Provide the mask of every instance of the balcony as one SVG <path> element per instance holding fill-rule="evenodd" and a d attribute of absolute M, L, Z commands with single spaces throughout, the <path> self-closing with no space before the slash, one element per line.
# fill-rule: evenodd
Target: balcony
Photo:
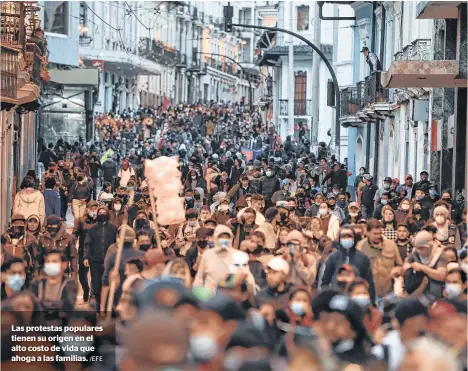
<path fill-rule="evenodd" d="M 361 100 L 362 92 L 361 85 L 358 84 L 358 86 L 348 87 L 341 90 L 340 95 L 341 110 L 340 115 L 340 122 L 343 127 L 350 127 L 348 126 L 356 127 L 362 125 L 362 120 L 358 117 L 358 113 L 361 109 Z"/>
<path fill-rule="evenodd" d="M 294 100 L 294 116 L 311 116 L 312 114 L 312 100 Z M 288 116 L 289 114 L 289 100 L 285 99 L 287 100 L 279 100 L 279 115 L 282 116 Z"/>
<path fill-rule="evenodd" d="M 460 65 L 458 60 L 430 60 L 431 56 L 431 41 L 426 39 L 418 39 L 409 44 L 401 51 L 395 54 L 395 58 L 387 72 L 382 72 L 381 81 L 382 86 L 386 88 L 462 88 L 468 86 L 468 80 L 460 77 Z"/>
<path fill-rule="evenodd" d="M 41 78 L 41 74 L 42 66 L 41 57 L 42 53 L 40 49 L 36 44 L 32 43 L 28 43 L 26 46 L 25 58 L 26 62 L 27 70 L 30 76 L 31 82 L 40 87 L 42 82 Z"/>
<path fill-rule="evenodd" d="M 177 67 L 182 68 L 186 68 L 187 66 L 187 58 L 186 54 L 182 53 L 178 53 L 177 60 L 176 68 Z"/>
<path fill-rule="evenodd" d="M 416 7 L 416 19 L 458 19 L 458 6 L 463 2 L 457 1 L 419 1 Z"/>
<path fill-rule="evenodd" d="M 17 69 L 18 63 L 18 58 L 19 50 L 7 47 L 2 45 L 0 55 L 0 63 L 1 69 L 0 73 L 1 83 L 1 95 L 2 101 L 16 100 L 17 96 L 17 78 L 18 73 Z"/>

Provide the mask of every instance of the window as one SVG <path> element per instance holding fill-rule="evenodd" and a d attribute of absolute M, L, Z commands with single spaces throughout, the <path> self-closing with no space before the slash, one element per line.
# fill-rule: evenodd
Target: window
<path fill-rule="evenodd" d="M 87 26 L 87 8 L 86 3 L 82 1 L 83 2 L 80 2 L 79 21 L 81 26 Z"/>
<path fill-rule="evenodd" d="M 294 115 L 306 115 L 306 102 L 307 80 L 307 76 L 306 72 L 298 71 L 295 75 L 295 82 L 294 105 Z"/>
<path fill-rule="evenodd" d="M 297 30 L 300 31 L 304 31 L 309 29 L 309 6 L 304 5 L 297 7 Z"/>
<path fill-rule="evenodd" d="M 68 35 L 68 1 L 44 1 L 44 28 L 45 32 L 46 32 Z"/>

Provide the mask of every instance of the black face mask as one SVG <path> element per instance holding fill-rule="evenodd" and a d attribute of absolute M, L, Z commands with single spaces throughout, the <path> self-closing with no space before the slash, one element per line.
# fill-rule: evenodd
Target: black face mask
<path fill-rule="evenodd" d="M 194 194 L 194 199 L 196 200 L 200 200 L 201 196 L 198 194 Z"/>
<path fill-rule="evenodd" d="M 100 214 L 98 215 L 97 216 L 97 220 L 99 223 L 103 223 L 107 222 L 108 218 L 108 215 L 104 214 Z"/>
<path fill-rule="evenodd" d="M 140 218 L 139 218 L 135 220 L 135 227 L 138 229 L 140 229 L 144 227 L 146 223 L 146 219 Z"/>
<path fill-rule="evenodd" d="M 340 290 L 344 290 L 348 283 L 349 282 L 343 281 L 337 281 L 337 286 Z"/>
<path fill-rule="evenodd" d="M 208 241 L 204 240 L 200 240 L 202 241 L 197 241 L 198 248 L 199 247 L 203 249 L 206 248 L 207 244 L 208 246 Z"/>
<path fill-rule="evenodd" d="M 450 204 L 452 203 L 452 199 L 450 198 L 442 198 L 442 200 Z"/>
<path fill-rule="evenodd" d="M 61 227 L 48 227 L 46 228 L 48 232 L 49 232 L 51 236 L 55 236 L 58 232 L 60 228 Z"/>
<path fill-rule="evenodd" d="M 255 250 L 254 249 L 251 253 L 255 256 L 256 256 L 260 255 L 263 251 L 263 246 L 259 245 L 258 245 Z"/>
<path fill-rule="evenodd" d="M 284 222 L 287 220 L 288 216 L 286 213 L 281 213 L 280 216 L 281 221 Z"/>
<path fill-rule="evenodd" d="M 139 247 L 140 245 L 139 249 L 142 251 L 146 251 L 150 249 L 152 245 L 150 244 L 140 244 Z"/>
<path fill-rule="evenodd" d="M 17 236 L 22 236 L 24 233 L 25 227 L 23 226 L 16 226 L 12 227 L 12 233 Z"/>
<path fill-rule="evenodd" d="M 413 212 L 415 215 L 420 215 L 422 213 L 422 209 L 414 209 Z"/>
<path fill-rule="evenodd" d="M 82 176 L 77 176 L 76 178 L 78 182 L 80 182 L 85 178 Z"/>

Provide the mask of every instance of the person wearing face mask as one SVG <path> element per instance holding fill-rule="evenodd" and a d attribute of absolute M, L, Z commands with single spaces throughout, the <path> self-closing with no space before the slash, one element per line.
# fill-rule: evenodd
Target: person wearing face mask
<path fill-rule="evenodd" d="M 42 191 L 45 191 L 46 187 L 45 183 L 46 179 L 51 178 L 53 178 L 57 184 L 62 184 L 63 182 L 62 170 L 57 169 L 57 163 L 53 162 L 50 162 L 49 165 L 48 170 L 43 173 L 41 180 L 42 187 Z"/>
<path fill-rule="evenodd" d="M 271 166 L 267 166 L 265 170 L 265 176 L 262 183 L 262 194 L 265 200 L 265 207 L 267 208 L 273 206 L 272 197 L 274 193 L 278 191 L 281 187 L 280 182 L 277 176 L 273 170 Z"/>
<path fill-rule="evenodd" d="M 456 299 L 461 301 L 466 302 L 468 296 L 467 293 L 467 275 L 461 268 L 455 268 L 448 271 L 445 280 L 445 284 L 443 294 L 444 297 L 451 299 Z"/>
<path fill-rule="evenodd" d="M 317 193 L 314 198 L 314 202 L 309 208 L 306 212 L 305 215 L 306 217 L 310 217 L 315 216 L 318 214 L 320 205 L 325 200 L 323 194 L 319 193 Z"/>
<path fill-rule="evenodd" d="M 231 215 L 229 201 L 226 197 L 219 202 L 218 210 L 214 213 L 212 217 L 217 223 L 218 224 L 222 224 L 226 225 L 230 218 L 231 220 Z"/>
<path fill-rule="evenodd" d="M 195 209 L 188 209 L 186 212 L 186 222 L 181 225 L 178 230 L 176 239 L 175 250 L 178 255 L 185 257 L 188 250 L 192 247 L 193 243 L 196 239 L 196 231 L 200 228 L 200 224 L 198 222 L 198 215 Z"/>
<path fill-rule="evenodd" d="M 44 255 L 43 278 L 31 283 L 31 291 L 37 296 L 48 315 L 52 315 L 54 318 L 58 318 L 59 311 L 70 312 L 75 309 L 78 287 L 75 279 L 71 279 L 64 273 L 67 269 L 68 265 L 67 257 L 59 250 L 47 250 Z"/>
<path fill-rule="evenodd" d="M 339 219 L 333 214 L 331 214 L 329 204 L 326 202 L 322 202 L 320 205 L 319 210 L 317 215 L 320 219 L 322 223 L 322 229 L 323 233 L 333 240 L 337 238 L 340 225 Z"/>
<path fill-rule="evenodd" d="M 329 179 L 331 180 L 331 184 L 335 185 L 338 187 L 338 191 L 342 190 L 345 191 L 348 183 L 348 177 L 350 173 L 343 169 L 341 169 L 341 164 L 337 161 L 333 166 L 333 171 L 329 172 L 328 173 L 321 181 L 321 185 L 324 186 L 328 180 Z"/>
<path fill-rule="evenodd" d="M 356 191 L 357 192 L 359 188 L 363 186 L 364 185 L 363 180 L 363 176 L 367 171 L 365 167 L 361 167 L 359 170 L 359 173 L 356 175 L 354 183 L 354 188 Z"/>
<path fill-rule="evenodd" d="M 382 209 L 389 204 L 390 198 L 390 194 L 387 192 L 386 192 L 382 194 L 382 195 L 379 202 L 375 208 L 372 217 L 375 219 L 381 220 L 382 218 Z"/>
<path fill-rule="evenodd" d="M 428 198 L 434 205 L 440 198 L 437 192 L 436 185 L 432 183 L 429 183 L 428 186 Z"/>
<path fill-rule="evenodd" d="M 67 265 L 65 269 L 66 272 L 71 274 L 71 279 L 76 279 L 78 270 L 78 260 L 74 237 L 70 234 L 66 232 L 65 226 L 57 215 L 52 215 L 47 218 L 45 233 L 40 238 L 38 242 L 37 252 L 35 257 L 37 272 L 39 272 L 41 268 L 44 268 L 45 257 L 48 251 L 57 250 L 67 258 Z"/>
<path fill-rule="evenodd" d="M 154 235 L 155 231 L 155 226 L 153 221 L 149 220 L 149 216 L 147 212 L 143 210 L 139 210 L 136 215 L 136 217 L 133 223 L 133 227 L 136 233 L 140 232 L 138 231 L 143 231 L 147 232 L 152 236 Z"/>
<path fill-rule="evenodd" d="M 10 227 L 7 230 L 1 237 L 3 258 L 5 262 L 14 258 L 22 258 L 26 263 L 28 277 L 31 278 L 34 270 L 34 263 L 33 258 L 36 251 L 38 241 L 33 235 L 25 230 L 25 219 L 22 215 L 14 214 L 11 219 Z"/>
<path fill-rule="evenodd" d="M 92 191 L 86 176 L 82 173 L 78 173 L 76 177 L 76 182 L 74 182 L 69 191 L 68 196 L 68 202 L 72 207 L 73 214 L 75 218 L 80 218 L 84 216 L 86 211 L 86 206 L 87 202 L 91 199 L 91 193 Z"/>
<path fill-rule="evenodd" d="M 212 292 L 216 290 L 218 282 L 229 274 L 233 259 L 234 254 L 239 251 L 232 247 L 232 241 L 234 236 L 230 228 L 224 225 L 218 225 L 214 231 L 214 238 L 215 244 L 214 248 L 208 250 L 203 253 L 192 287 L 203 286 L 208 290 Z M 255 281 L 251 273 L 248 271 L 246 280 L 254 287 L 255 285 Z"/>
<path fill-rule="evenodd" d="M 286 312 L 289 318 L 289 323 L 294 324 L 297 326 L 306 327 L 312 327 L 313 322 L 312 317 L 311 297 L 309 291 L 305 288 L 300 287 L 293 290 L 289 295 L 289 299 L 288 308 Z"/>
<path fill-rule="evenodd" d="M 381 312 L 371 304 L 370 294 L 369 289 L 369 284 L 362 278 L 358 277 L 353 280 L 347 287 L 347 292 L 352 301 L 359 305 L 364 312 L 364 316 L 363 323 L 366 329 L 369 334 L 373 334 L 378 328 L 381 325 L 383 316 Z"/>
<path fill-rule="evenodd" d="M 392 179 L 389 177 L 385 177 L 383 183 L 383 187 L 378 189 L 375 194 L 374 197 L 374 207 L 377 207 L 381 198 L 384 193 L 388 193 L 389 195 L 389 201 L 390 199 L 390 195 L 389 193 L 391 190 Z"/>
<path fill-rule="evenodd" d="M 410 200 L 409 200 L 405 198 L 400 201 L 400 202 L 396 211 L 395 209 L 395 220 L 396 220 L 398 224 L 403 223 L 404 223 L 406 219 L 412 210 Z"/>
<path fill-rule="evenodd" d="M 414 240 L 414 250 L 407 261 L 404 265 L 405 290 L 410 294 L 416 293 L 420 295 L 423 294 L 431 298 L 442 298 L 442 294 L 444 282 L 446 276 L 448 263 L 445 258 L 442 250 L 434 248 L 434 237 L 429 231 L 421 231 L 416 234 Z"/>
<path fill-rule="evenodd" d="M 2 268 L 2 275 L 3 277 L 1 285 L 1 300 L 7 299 L 14 295 L 17 292 L 25 290 L 27 288 L 28 284 L 26 280 L 26 276 L 25 261 L 20 258 L 13 258 L 3 263 Z"/>
<path fill-rule="evenodd" d="M 104 262 L 107 250 L 112 244 L 116 242 L 117 236 L 117 226 L 109 222 L 109 213 L 107 207 L 101 206 L 97 208 L 96 220 L 97 222 L 89 229 L 84 242 L 83 262 L 84 266 L 90 266 L 91 282 L 92 289 L 96 298 L 97 308 L 98 312 L 100 308 L 101 288 L 101 280 L 104 270 Z"/>
<path fill-rule="evenodd" d="M 345 211 L 347 204 L 347 197 L 345 192 L 340 192 L 337 195 L 333 194 L 329 194 L 327 198 L 327 202 L 329 203 L 331 212 L 337 217 L 341 224 L 346 217 L 344 209 Z"/>
<path fill-rule="evenodd" d="M 431 217 L 432 211 L 434 207 L 434 203 L 430 200 L 430 198 L 427 194 L 427 189 L 421 186 L 417 187 L 415 187 L 415 200 L 422 205 L 422 209 L 421 218 L 426 221 Z"/>
<path fill-rule="evenodd" d="M 193 197 L 194 192 L 193 189 L 187 189 L 184 191 L 185 197 L 184 204 L 185 210 L 191 209 L 195 207 L 195 201 Z"/>
<path fill-rule="evenodd" d="M 433 226 L 437 228 L 437 233 L 436 231 L 435 237 L 445 248 L 449 247 L 453 247 L 458 251 L 461 247 L 461 243 L 460 238 L 459 231 L 453 222 L 449 218 L 449 210 L 444 206 L 437 206 L 433 212 L 433 220 L 434 218 Z"/>
<path fill-rule="evenodd" d="M 194 197 L 194 209 L 200 214 L 201 207 L 202 208 L 205 204 L 206 202 L 205 197 L 205 193 L 203 188 L 199 187 L 195 188 L 195 189 L 193 197 Z"/>
<path fill-rule="evenodd" d="M 209 248 L 209 240 L 213 233 L 213 230 L 203 227 L 201 227 L 196 230 L 195 236 L 196 238 L 195 242 L 195 246 L 190 248 L 187 252 L 185 256 L 185 260 L 189 267 L 190 268 L 191 276 L 195 277 L 203 255 Z"/>
<path fill-rule="evenodd" d="M 128 215 L 126 206 L 124 206 L 122 200 L 117 197 L 112 200 L 112 201 L 110 205 L 109 216 L 109 221 L 119 227 L 121 226 L 124 220 L 128 220 Z"/>
<path fill-rule="evenodd" d="M 98 203 L 95 201 L 89 201 L 87 205 L 87 210 L 86 215 L 79 219 L 76 219 L 74 225 L 73 234 L 78 241 L 78 262 L 79 278 L 83 291 L 83 301 L 86 302 L 89 300 L 89 288 L 88 277 L 89 267 L 84 266 L 84 245 L 86 238 L 87 234 L 90 229 L 96 222 L 96 215 L 98 207 Z"/>
<path fill-rule="evenodd" d="M 193 170 L 192 170 L 188 173 L 186 181 L 184 183 L 184 190 L 190 189 L 192 190 L 198 188 L 206 189 L 206 185 L 202 177 L 199 177 L 197 171 Z"/>
<path fill-rule="evenodd" d="M 370 259 L 363 253 L 356 248 L 356 237 L 354 229 L 350 226 L 345 225 L 341 227 L 339 234 L 339 244 L 337 250 L 330 255 L 325 263 L 326 264 L 322 278 L 319 286 L 321 290 L 324 290 L 331 285 L 336 285 L 336 282 L 339 270 L 343 264 L 348 264 L 354 267 L 356 267 L 358 276 L 368 281 L 371 300 L 371 304 L 375 302 L 375 294 L 374 277 L 372 272 Z"/>
<path fill-rule="evenodd" d="M 148 208 L 148 206 L 146 203 L 144 196 L 140 193 L 135 193 L 133 196 L 133 200 L 131 196 L 128 203 L 128 205 L 126 208 L 128 216 L 128 224 L 132 226 L 133 225 L 136 218 L 137 214 L 141 211 L 145 212 Z"/>

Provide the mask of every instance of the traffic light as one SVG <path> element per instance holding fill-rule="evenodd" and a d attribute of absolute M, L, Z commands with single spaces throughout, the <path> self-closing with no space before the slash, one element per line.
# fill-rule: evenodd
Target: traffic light
<path fill-rule="evenodd" d="M 228 5 L 224 7 L 225 28 L 225 31 L 228 32 L 232 32 L 232 25 L 233 11 L 233 7 L 232 7 L 229 2 Z"/>

